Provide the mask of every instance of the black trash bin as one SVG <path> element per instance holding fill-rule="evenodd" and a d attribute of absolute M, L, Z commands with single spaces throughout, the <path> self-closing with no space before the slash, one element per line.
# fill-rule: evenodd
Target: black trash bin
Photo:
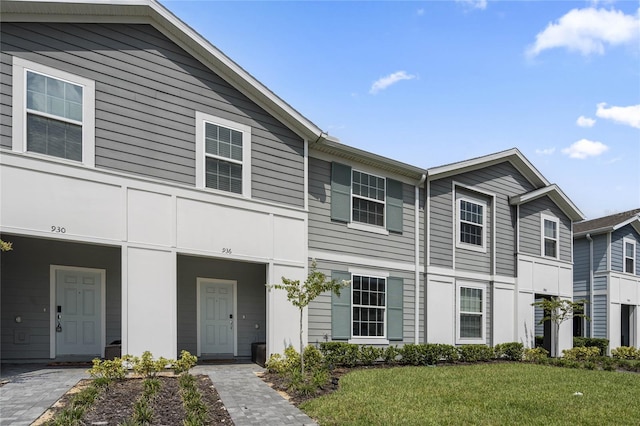
<path fill-rule="evenodd" d="M 257 364 L 264 368 L 266 359 L 266 342 L 254 342 L 251 346 L 251 358 L 252 362 Z"/>

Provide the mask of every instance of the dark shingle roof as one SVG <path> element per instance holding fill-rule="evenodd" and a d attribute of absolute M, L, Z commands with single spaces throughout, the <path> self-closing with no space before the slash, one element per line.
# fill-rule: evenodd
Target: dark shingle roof
<path fill-rule="evenodd" d="M 575 223 L 573 228 L 574 234 L 578 234 L 605 228 L 611 228 L 619 224 L 627 221 L 635 216 L 640 219 L 640 208 L 632 210 L 590 220 L 583 221 L 578 223 Z"/>

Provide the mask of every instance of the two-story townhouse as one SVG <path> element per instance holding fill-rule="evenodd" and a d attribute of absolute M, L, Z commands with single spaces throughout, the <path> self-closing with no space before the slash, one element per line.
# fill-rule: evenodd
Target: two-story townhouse
<path fill-rule="evenodd" d="M 632 210 L 574 224 L 574 260 L 573 288 L 575 300 L 587 300 L 585 315 L 590 319 L 577 319 L 574 323 L 574 335 L 578 336 L 610 339 L 609 349 L 621 346 L 640 346 L 640 269 L 638 265 L 640 261 L 640 209 Z"/>
<path fill-rule="evenodd" d="M 14 250 L 1 256 L 1 359 L 38 359 L 101 356 L 107 343 L 121 341 L 123 353 L 139 354 L 148 349 L 156 356 L 175 357 L 183 348 L 201 356 L 249 356 L 252 342 L 266 340 L 268 352 L 281 352 L 287 342 L 296 341 L 297 323 L 289 319 L 297 314 L 282 292 L 268 291 L 264 284 L 278 282 L 281 276 L 304 279 L 307 272 L 307 141 L 322 140 L 322 132 L 206 40 L 155 1 L 1 1 L 0 118 L 1 238 L 12 242 Z"/>
<path fill-rule="evenodd" d="M 425 339 L 429 342 L 456 344 L 494 344 L 519 340 L 527 347 L 533 347 L 536 327 L 536 313 L 532 303 L 537 299 L 554 296 L 572 299 L 572 222 L 585 217 L 556 184 L 550 184 L 516 148 L 501 152 L 428 170 L 426 186 L 426 264 Z M 572 346 L 570 325 L 565 325 L 560 329 L 559 350 Z M 550 326 L 540 330 L 544 335 L 547 349 L 555 353 Z"/>
<path fill-rule="evenodd" d="M 424 184 L 426 176 L 424 170 L 341 144 L 326 141 L 310 145 L 309 172 L 309 258 L 317 262 L 319 270 L 337 280 L 346 280 L 351 282 L 339 295 L 323 294 L 309 306 L 309 342 L 340 341 L 383 346 L 391 344 L 417 343 L 423 341 L 424 308 L 422 304 L 424 261 Z"/>

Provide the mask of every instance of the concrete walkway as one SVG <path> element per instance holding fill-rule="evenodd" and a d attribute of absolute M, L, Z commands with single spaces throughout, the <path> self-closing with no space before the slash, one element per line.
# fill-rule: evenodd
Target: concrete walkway
<path fill-rule="evenodd" d="M 255 364 L 231 364 L 227 365 L 205 365 L 194 367 L 192 374 L 208 374 L 236 426 L 259 425 L 316 425 L 312 420 L 262 381 L 255 373 L 265 370 Z M 2 382 L 9 381 L 0 387 L 0 425 L 29 425 L 34 421 L 80 380 L 88 377 L 87 368 L 59 368 L 42 365 L 28 364 L 17 365 L 3 364 L 0 376 Z"/>

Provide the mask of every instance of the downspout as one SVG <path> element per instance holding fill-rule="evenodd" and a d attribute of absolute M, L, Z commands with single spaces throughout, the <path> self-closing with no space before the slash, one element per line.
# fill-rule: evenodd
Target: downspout
<path fill-rule="evenodd" d="M 419 212 L 420 200 L 420 190 L 426 179 L 426 174 L 422 174 L 421 179 L 415 184 L 414 211 L 414 239 L 415 261 L 415 272 L 414 279 L 415 283 L 414 306 L 415 317 L 414 334 L 414 343 L 419 345 L 419 340 L 420 332 L 419 334 L 420 317 L 419 313 L 420 295 L 420 216 Z"/>
<path fill-rule="evenodd" d="M 593 240 L 590 233 L 585 236 L 589 242 L 589 274 L 590 272 L 589 281 L 589 316 L 591 319 L 590 330 L 589 335 L 592 339 L 594 336 L 594 326 L 593 322 L 594 308 L 594 298 L 593 291 L 594 293 L 594 288 L 593 255 Z"/>

